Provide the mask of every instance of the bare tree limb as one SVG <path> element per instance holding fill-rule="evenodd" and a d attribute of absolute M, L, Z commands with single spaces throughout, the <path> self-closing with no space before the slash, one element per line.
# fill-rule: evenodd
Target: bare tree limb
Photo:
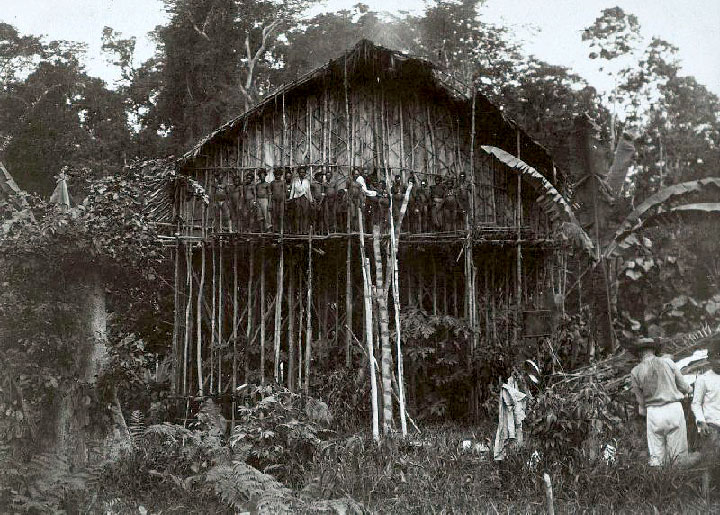
<path fill-rule="evenodd" d="M 207 41 L 211 43 L 211 38 L 207 35 L 206 31 L 208 27 L 209 22 L 212 16 L 215 5 L 213 2 L 202 25 L 202 29 L 199 28 L 192 14 L 188 9 L 187 16 L 194 30 L 202 37 Z"/>
<path fill-rule="evenodd" d="M 268 39 L 281 22 L 281 20 L 277 19 L 262 29 L 262 36 L 261 43 L 258 49 L 253 53 L 251 49 L 250 40 L 250 33 L 245 37 L 245 44 L 248 70 L 244 88 L 241 85 L 241 91 L 246 98 L 248 103 L 255 101 L 250 92 L 253 84 L 255 67 L 257 63 L 264 54 L 267 48 Z"/>

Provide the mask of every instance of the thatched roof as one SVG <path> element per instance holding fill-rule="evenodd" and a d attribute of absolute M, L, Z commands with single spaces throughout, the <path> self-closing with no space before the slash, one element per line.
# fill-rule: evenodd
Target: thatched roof
<path fill-rule="evenodd" d="M 180 159 L 181 163 L 191 160 L 202 154 L 206 146 L 222 139 L 232 131 L 240 127 L 255 115 L 259 114 L 282 97 L 301 90 L 319 80 L 343 80 L 350 71 L 358 71 L 363 67 L 368 68 L 379 77 L 395 78 L 400 77 L 412 77 L 430 85 L 439 93 L 458 103 L 465 103 L 470 111 L 472 103 L 472 89 L 443 71 L 428 60 L 418 57 L 411 56 L 379 46 L 368 40 L 362 39 L 351 49 L 320 67 L 315 69 L 294 81 L 282 86 L 246 112 L 224 124 L 201 140 Z M 502 110 L 483 95 L 476 92 L 476 111 L 486 118 L 490 116 L 498 120 L 502 127 L 508 131 L 520 130 L 528 159 L 538 168 L 551 168 L 552 160 L 548 152 L 538 143 L 531 138 L 512 120 L 505 115 Z"/>

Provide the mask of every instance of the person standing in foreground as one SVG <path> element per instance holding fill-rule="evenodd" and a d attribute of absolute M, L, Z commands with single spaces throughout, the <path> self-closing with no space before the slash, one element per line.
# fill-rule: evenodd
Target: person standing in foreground
<path fill-rule="evenodd" d="M 650 466 L 658 466 L 675 460 L 684 461 L 688 454 L 687 431 L 681 400 L 691 390 L 675 363 L 669 358 L 656 356 L 659 345 L 653 338 L 641 338 L 636 345 L 636 349 L 642 361 L 631 370 L 632 389 L 638 401 L 639 414 L 646 417 L 647 438 Z"/>
<path fill-rule="evenodd" d="M 710 369 L 696 379 L 693 400 L 691 406 L 699 432 L 709 436 L 711 446 L 715 451 L 720 450 L 720 355 L 716 354 L 709 356 Z"/>

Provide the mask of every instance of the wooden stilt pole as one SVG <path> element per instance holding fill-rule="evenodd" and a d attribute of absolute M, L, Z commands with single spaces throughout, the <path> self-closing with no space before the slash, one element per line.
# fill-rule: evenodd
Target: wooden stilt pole
<path fill-rule="evenodd" d="M 307 313 L 306 334 L 305 357 L 305 373 L 304 394 L 309 395 L 312 346 L 312 302 L 313 280 L 312 251 L 313 253 L 312 241 L 313 226 L 311 224 L 308 239 L 308 261 L 307 284 Z"/>
<path fill-rule="evenodd" d="M 448 271 L 444 269 L 444 273 L 442 275 L 442 314 L 447 316 L 450 312 L 448 295 L 449 297 Z"/>
<path fill-rule="evenodd" d="M 198 385 L 198 392 L 199 396 L 203 396 L 202 354 L 202 316 L 203 294 L 205 278 L 206 261 L 205 256 L 205 246 L 203 241 L 200 246 L 201 252 L 201 275 L 197 297 L 196 322 L 196 358 Z"/>
<path fill-rule="evenodd" d="M 298 277 L 299 305 L 300 303 L 299 311 L 298 324 L 297 347 L 297 352 L 296 352 L 298 364 L 297 365 L 297 389 L 303 390 L 303 355 L 302 348 L 304 324 L 303 325 L 304 315 L 304 304 L 302 292 L 302 278 L 299 274 Z"/>
<path fill-rule="evenodd" d="M 318 323 L 318 336 L 324 341 L 328 341 L 329 327 L 329 320 L 330 298 L 328 284 L 326 284 L 322 288 L 322 280 L 317 283 L 321 287 L 320 292 L 322 293 L 318 295 L 321 299 L 319 308 L 320 308 L 319 318 L 321 319 Z"/>
<path fill-rule="evenodd" d="M 516 290 L 515 294 L 516 298 L 516 308 L 514 330 L 514 343 L 517 344 L 519 340 L 518 332 L 519 333 L 522 315 L 522 261 L 521 238 L 521 231 L 523 214 L 522 209 L 522 200 L 521 175 L 518 171 L 517 178 L 517 212 L 516 216 L 517 230 L 516 268 Z M 520 132 L 516 130 L 517 150 L 517 157 L 520 158 Z"/>
<path fill-rule="evenodd" d="M 371 389 L 372 430 L 374 439 L 379 442 L 380 437 L 379 426 L 378 405 L 377 388 L 375 372 L 374 346 L 373 329 L 373 314 L 371 288 L 370 269 L 369 261 L 366 257 L 365 253 L 364 238 L 364 229 L 362 209 L 358 207 L 358 218 L 360 234 L 360 255 L 362 263 L 365 321 L 366 341 L 369 358 L 369 377 Z"/>
<path fill-rule="evenodd" d="M 435 256 L 433 254 L 432 261 L 432 268 L 433 272 L 432 285 L 432 297 L 433 315 L 438 316 L 438 306 L 437 283 L 437 265 Z"/>
<path fill-rule="evenodd" d="M 253 313 L 254 309 L 253 302 L 253 288 L 254 266 L 254 248 L 251 243 L 250 248 L 250 253 L 248 279 L 247 294 L 247 302 L 248 308 L 246 334 L 244 367 L 244 383 L 249 384 L 250 379 L 249 366 L 251 339 L 253 320 Z"/>
<path fill-rule="evenodd" d="M 193 287 L 192 260 L 192 250 L 191 245 L 185 245 L 186 267 L 186 282 L 188 289 L 185 311 L 185 328 L 184 339 L 183 362 L 183 382 L 182 391 L 183 395 L 187 395 L 188 391 L 188 371 L 189 349 L 191 334 L 191 319 Z"/>
<path fill-rule="evenodd" d="M 181 259 L 179 237 L 176 236 L 175 248 L 174 293 L 174 310 L 173 333 L 172 346 L 173 370 L 171 390 L 173 395 L 177 396 L 179 392 L 180 374 L 180 345 L 181 321 L 182 313 L 180 305 L 181 299 L 180 288 L 181 290 L 181 270 L 180 263 Z"/>
<path fill-rule="evenodd" d="M 407 437 L 407 418 L 405 398 L 404 362 L 401 343 L 400 300 L 399 266 L 397 257 L 402 223 L 407 207 L 411 193 L 412 184 L 410 184 L 405 193 L 396 228 L 391 214 L 390 219 L 391 249 L 392 286 L 394 309 L 395 334 L 396 338 L 397 372 L 397 382 L 399 413 L 401 425 L 401 430 L 403 437 Z"/>
<path fill-rule="evenodd" d="M 265 354 L 266 332 L 265 318 L 266 308 L 266 292 L 265 281 L 266 259 L 264 243 L 261 249 L 260 274 L 260 327 L 260 383 L 264 385 L 265 383 Z"/>
<path fill-rule="evenodd" d="M 281 241 L 280 246 L 280 253 L 277 276 L 277 283 L 276 292 L 277 292 L 275 308 L 274 341 L 274 379 L 276 383 L 280 384 L 280 345 L 281 333 L 282 311 L 282 307 L 284 279 L 284 248 Z M 290 311 L 293 308 L 289 307 Z"/>
<path fill-rule="evenodd" d="M 288 287 L 288 355 L 287 378 L 288 389 L 294 393 L 295 379 L 294 373 L 295 355 L 294 333 L 295 309 L 294 295 L 295 277 L 295 271 L 291 259 L 289 268 Z"/>
<path fill-rule="evenodd" d="M 417 284 L 417 304 L 419 309 L 423 310 L 424 308 L 423 304 L 424 296 L 424 279 L 423 268 L 421 265 L 418 269 Z"/>
<path fill-rule="evenodd" d="M 211 292 L 211 318 L 210 322 L 211 326 L 210 336 L 209 369 L 209 392 L 211 395 L 214 391 L 214 356 L 217 344 L 216 334 L 217 288 L 217 284 L 216 277 L 217 273 L 216 260 L 216 246 L 214 241 L 211 248 L 212 269 Z"/>
<path fill-rule="evenodd" d="M 352 363 L 351 349 L 352 345 L 353 315 L 352 288 L 351 266 L 352 250 L 352 242 L 348 236 L 347 243 L 346 272 L 345 305 L 346 316 L 345 351 L 345 364 L 348 369 Z M 350 217 L 348 211 L 348 235 L 349 233 L 349 221 Z"/>
<path fill-rule="evenodd" d="M 222 392 L 222 369 L 223 347 L 223 324 L 224 320 L 223 313 L 223 297 L 225 290 L 223 283 L 223 270 L 224 266 L 223 259 L 223 244 L 220 240 L 219 247 L 219 269 L 218 304 L 218 326 L 217 349 L 216 353 L 218 366 L 217 385 L 217 392 L 219 396 Z"/>
<path fill-rule="evenodd" d="M 231 426 L 231 432 L 234 428 L 235 422 L 235 414 L 237 407 L 236 401 L 237 387 L 237 348 L 238 326 L 238 278 L 237 267 L 238 255 L 237 242 L 233 246 L 233 320 L 232 343 L 233 347 L 232 370 L 232 403 Z"/>
<path fill-rule="evenodd" d="M 458 295 L 457 276 L 454 270 L 452 270 L 452 296 L 453 312 L 453 316 L 458 317 Z"/>

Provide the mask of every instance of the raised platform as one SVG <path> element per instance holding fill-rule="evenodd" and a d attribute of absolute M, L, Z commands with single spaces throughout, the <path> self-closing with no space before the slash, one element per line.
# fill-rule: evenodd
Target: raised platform
<path fill-rule="evenodd" d="M 461 244 L 470 239 L 473 245 L 496 245 L 503 246 L 528 245 L 536 247 L 557 247 L 562 242 L 546 234 L 539 234 L 528 227 L 521 228 L 519 236 L 517 228 L 497 227 L 478 227 L 471 231 L 461 230 L 440 232 L 418 233 L 403 232 L 400 236 L 401 247 L 414 246 L 436 246 Z M 349 240 L 359 240 L 360 232 L 344 232 L 325 234 L 283 234 L 271 232 L 218 232 L 197 230 L 183 234 L 165 234 L 160 237 L 162 242 L 168 245 L 180 242 L 232 243 L 262 244 L 273 246 L 281 244 L 302 244 L 312 241 L 314 245 L 329 242 L 343 243 Z M 381 239 L 390 238 L 389 232 L 382 232 Z M 372 236 L 372 232 L 365 232 L 366 239 Z"/>

